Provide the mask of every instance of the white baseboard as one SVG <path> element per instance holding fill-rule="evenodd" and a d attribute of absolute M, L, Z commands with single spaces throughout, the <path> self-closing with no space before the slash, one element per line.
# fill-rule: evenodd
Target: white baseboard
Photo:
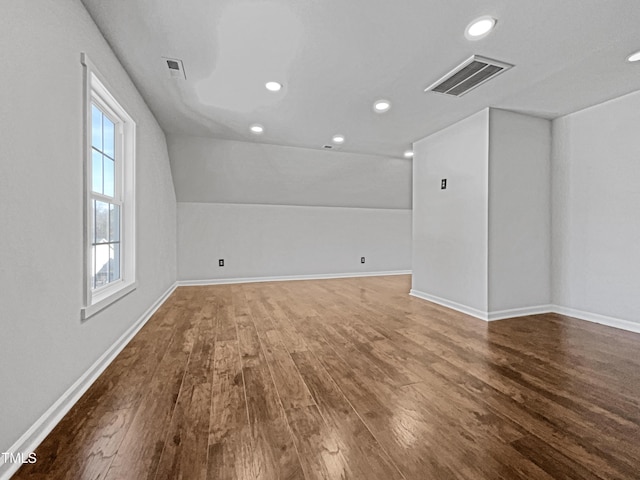
<path fill-rule="evenodd" d="M 101 356 L 7 451 L 14 453 L 20 452 L 27 454 L 34 451 L 37 447 L 124 348 L 179 285 L 187 286 L 301 280 L 396 275 L 412 274 L 408 271 L 373 272 L 361 273 L 248 278 L 181 281 L 175 283 Z M 521 316 L 545 313 L 555 313 L 628 331 L 640 333 L 640 323 L 630 321 L 555 305 L 546 305 L 491 312 L 483 312 L 474 308 L 412 289 L 410 295 L 450 308 L 486 321 L 490 321 Z M 6 464 L 0 456 L 0 480 L 7 480 L 21 467 L 19 463 Z"/>
<path fill-rule="evenodd" d="M 534 306 L 511 309 L 489 312 L 487 315 L 489 321 L 499 320 L 517 317 L 547 313 L 553 312 L 553 305 L 541 305 L 539 306 Z"/>
<path fill-rule="evenodd" d="M 634 322 L 626 320 L 607 316 L 561 306 L 553 305 L 553 312 L 556 313 L 599 324 L 637 333 L 640 333 L 640 322 Z"/>
<path fill-rule="evenodd" d="M 449 300 L 445 299 L 413 289 L 410 289 L 410 295 L 412 296 L 438 304 L 445 307 L 473 316 L 482 320 L 489 321 L 488 314 L 477 309 Z"/>
<path fill-rule="evenodd" d="M 159 299 L 154 302 L 134 324 L 97 360 L 11 447 L 6 451 L 13 453 L 24 453 L 25 456 L 34 451 L 37 447 L 61 420 L 88 389 L 145 324 L 177 287 L 175 282 Z M 4 463 L 4 459 L 0 456 L 0 480 L 8 480 L 22 465 L 18 463 Z"/>
<path fill-rule="evenodd" d="M 412 270 L 403 270 L 401 271 L 365 272 L 329 274 L 302 275 L 282 276 L 258 277 L 237 278 L 215 279 L 189 280 L 181 280 L 177 282 L 179 286 L 200 286 L 247 283 L 269 282 L 284 281 L 311 280 L 349 278 L 359 277 L 380 276 L 403 275 L 411 274 Z"/>
<path fill-rule="evenodd" d="M 492 321 L 531 315 L 550 313 L 555 313 L 572 317 L 582 320 L 591 322 L 631 332 L 640 333 L 640 322 L 635 322 L 556 305 L 544 305 L 505 310 L 490 312 L 484 312 L 468 306 L 432 295 L 412 289 L 409 294 L 411 295 L 475 317 L 485 321 Z"/>

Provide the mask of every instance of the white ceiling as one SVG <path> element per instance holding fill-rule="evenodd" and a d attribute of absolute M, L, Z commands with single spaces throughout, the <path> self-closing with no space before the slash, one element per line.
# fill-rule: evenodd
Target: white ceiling
<path fill-rule="evenodd" d="M 321 149 L 337 133 L 347 136 L 342 151 L 401 156 L 411 143 L 488 106 L 519 111 L 552 118 L 640 89 L 640 62 L 628 63 L 625 57 L 640 49 L 640 1 L 636 0 L 286 0 L 111 0 L 82 0 L 124 65 L 166 132 Z M 422 92 L 424 88 L 474 53 L 514 64 L 512 69 L 460 98 Z M 488 14 L 498 19 L 497 28 L 487 37 L 474 43 L 465 39 L 464 29 L 472 19 Z M 187 80 L 170 79 L 161 57 L 180 58 L 184 63 Z M 372 113 L 372 103 L 381 97 L 392 101 L 392 109 L 383 115 Z M 285 84 L 282 92 L 268 92 L 263 85 L 271 79 Z M 264 124 L 266 133 L 258 137 L 248 132 L 252 123 Z"/>

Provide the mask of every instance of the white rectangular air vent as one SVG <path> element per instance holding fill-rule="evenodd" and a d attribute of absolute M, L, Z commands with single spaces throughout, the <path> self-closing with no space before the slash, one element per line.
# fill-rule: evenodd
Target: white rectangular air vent
<path fill-rule="evenodd" d="M 186 75 L 184 71 L 184 67 L 182 61 L 178 59 L 162 57 L 163 63 L 164 63 L 164 67 L 168 72 L 170 77 L 180 79 L 186 79 Z"/>
<path fill-rule="evenodd" d="M 513 65 L 480 56 L 474 55 L 445 75 L 427 88 L 425 90 L 459 97 L 465 94 L 503 72 L 513 67 Z"/>

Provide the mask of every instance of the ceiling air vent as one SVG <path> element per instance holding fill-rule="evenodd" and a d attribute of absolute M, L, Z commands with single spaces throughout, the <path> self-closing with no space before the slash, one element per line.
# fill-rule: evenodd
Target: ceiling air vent
<path fill-rule="evenodd" d="M 162 57 L 164 64 L 165 69 L 167 70 L 171 78 L 186 79 L 186 74 L 185 76 L 183 62 L 178 59 Z"/>
<path fill-rule="evenodd" d="M 513 67 L 513 65 L 480 56 L 474 55 L 458 66 L 424 90 L 460 97 L 503 72 Z"/>

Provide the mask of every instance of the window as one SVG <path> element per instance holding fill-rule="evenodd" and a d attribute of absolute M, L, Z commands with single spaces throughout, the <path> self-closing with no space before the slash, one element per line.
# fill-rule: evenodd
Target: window
<path fill-rule="evenodd" d="M 86 319 L 135 289 L 135 122 L 110 92 L 102 78 L 84 53 L 81 61 L 85 67 L 85 210 L 84 214 L 85 230 L 85 304 L 81 316 Z"/>

